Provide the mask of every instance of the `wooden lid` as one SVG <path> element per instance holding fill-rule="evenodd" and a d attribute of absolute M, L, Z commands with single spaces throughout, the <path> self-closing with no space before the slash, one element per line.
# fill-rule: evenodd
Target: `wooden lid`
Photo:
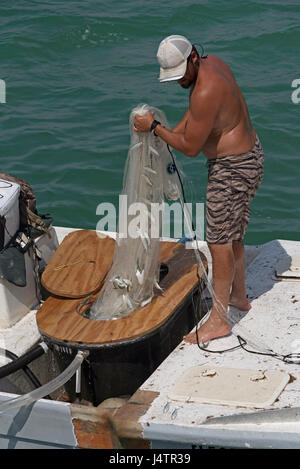
<path fill-rule="evenodd" d="M 184 245 L 173 242 L 162 242 L 160 250 L 160 261 L 168 266 L 168 273 L 159 285 L 164 289 L 163 294 L 158 294 L 150 303 L 125 317 L 117 320 L 91 320 L 82 316 L 87 306 L 82 299 L 73 300 L 69 299 L 48 298 L 37 313 L 37 323 L 41 334 L 53 339 L 57 342 L 68 342 L 72 344 L 100 345 L 127 341 L 140 337 L 153 331 L 165 322 L 184 302 L 187 296 L 194 291 L 198 283 L 196 258 L 193 250 L 185 249 Z M 87 300 L 92 303 L 99 293 Z M 207 263 L 205 257 L 201 255 L 206 269 Z"/>
<path fill-rule="evenodd" d="M 51 259 L 42 275 L 41 283 L 54 296 L 69 298 L 82 298 L 99 290 L 111 265 L 113 257 L 115 244 L 115 240 L 109 237 L 102 236 L 94 231 L 88 230 L 78 230 L 67 235 Z"/>

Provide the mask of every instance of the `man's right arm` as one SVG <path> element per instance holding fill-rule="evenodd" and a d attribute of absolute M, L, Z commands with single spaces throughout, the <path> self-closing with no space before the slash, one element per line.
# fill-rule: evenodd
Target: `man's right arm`
<path fill-rule="evenodd" d="M 215 83 L 211 81 L 203 90 L 198 87 L 194 90 L 190 104 L 188 116 L 185 113 L 186 123 L 182 132 L 170 130 L 161 125 L 155 126 L 155 134 L 160 137 L 175 150 L 179 151 L 189 157 L 196 157 L 201 151 L 213 129 L 215 124 L 216 117 L 219 111 L 220 104 L 222 98 L 221 89 L 215 87 Z M 152 117 L 150 113 L 149 120 Z M 141 127 L 140 131 L 144 130 Z"/>
<path fill-rule="evenodd" d="M 184 132 L 189 115 L 189 108 L 184 115 L 182 119 L 172 130 L 172 132 L 177 133 L 184 133 Z"/>

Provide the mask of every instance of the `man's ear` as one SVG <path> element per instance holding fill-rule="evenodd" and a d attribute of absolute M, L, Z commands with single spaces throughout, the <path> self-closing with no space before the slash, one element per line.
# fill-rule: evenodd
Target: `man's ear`
<path fill-rule="evenodd" d="M 191 57 L 193 64 L 197 64 L 198 60 L 198 56 L 197 52 L 193 50 L 191 53 Z"/>

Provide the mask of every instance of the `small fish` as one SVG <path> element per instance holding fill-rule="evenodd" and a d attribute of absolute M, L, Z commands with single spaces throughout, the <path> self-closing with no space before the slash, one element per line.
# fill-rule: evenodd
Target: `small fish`
<path fill-rule="evenodd" d="M 159 290 L 163 292 L 164 291 L 160 286 L 156 280 L 154 283 L 154 286 Z"/>
<path fill-rule="evenodd" d="M 133 307 L 133 306 L 130 300 L 128 295 L 122 295 L 123 301 L 126 306 L 130 309 L 134 308 Z"/>
<path fill-rule="evenodd" d="M 149 236 L 147 232 L 144 232 L 143 235 L 145 239 L 146 239 L 148 244 L 150 244 L 150 240 Z"/>
<path fill-rule="evenodd" d="M 125 288 L 129 290 L 132 285 L 132 283 L 130 280 L 126 279 L 121 279 L 118 275 L 111 280 L 115 288 L 119 288 L 123 289 Z"/>
<path fill-rule="evenodd" d="M 155 217 L 152 215 L 151 210 L 150 212 L 148 209 L 147 214 L 150 219 L 152 223 L 155 223 L 156 221 Z"/>
<path fill-rule="evenodd" d="M 142 233 L 138 230 L 137 231 L 137 232 L 142 242 L 143 246 L 146 251 L 148 250 L 148 247 L 150 243 L 150 240 L 148 234 L 146 232 Z"/>
<path fill-rule="evenodd" d="M 152 299 L 152 297 L 151 297 L 147 299 L 142 302 L 141 303 L 141 307 L 143 307 L 150 303 Z"/>
<path fill-rule="evenodd" d="M 143 246 L 146 251 L 148 250 L 149 245 L 146 238 L 144 237 L 140 238 L 142 239 Z"/>
<path fill-rule="evenodd" d="M 143 142 L 140 142 L 135 144 L 129 149 L 132 150 L 133 150 L 141 146 L 142 144 L 143 146 Z"/>
<path fill-rule="evenodd" d="M 149 148 L 151 151 L 155 156 L 159 156 L 159 154 L 156 149 L 155 149 L 151 146 L 149 146 Z"/>
<path fill-rule="evenodd" d="M 142 175 L 143 179 L 145 180 L 148 185 L 152 187 L 153 185 L 151 181 L 147 175 L 143 174 Z"/>
<path fill-rule="evenodd" d="M 132 284 L 131 280 L 124 278 L 123 279 L 124 284 L 128 287 L 132 286 Z"/>
<path fill-rule="evenodd" d="M 122 313 L 120 312 L 111 317 L 111 320 L 116 320 L 122 317 Z"/>
<path fill-rule="evenodd" d="M 119 276 L 115 276 L 111 281 L 113 284 L 115 288 L 125 288 L 125 285 L 123 285 L 122 281 Z"/>
<path fill-rule="evenodd" d="M 171 419 L 173 420 L 176 419 L 177 415 L 177 409 L 174 409 L 174 410 L 171 415 Z"/>
<path fill-rule="evenodd" d="M 144 170 L 149 172 L 153 174 L 157 174 L 157 172 L 151 168 L 147 166 L 144 166 Z"/>
<path fill-rule="evenodd" d="M 148 249 L 148 245 L 145 239 L 141 234 L 140 237 L 144 248 L 147 252 Z"/>
<path fill-rule="evenodd" d="M 136 276 L 139 284 L 142 285 L 144 282 L 144 270 L 142 271 L 141 272 L 138 268 L 136 271 Z"/>

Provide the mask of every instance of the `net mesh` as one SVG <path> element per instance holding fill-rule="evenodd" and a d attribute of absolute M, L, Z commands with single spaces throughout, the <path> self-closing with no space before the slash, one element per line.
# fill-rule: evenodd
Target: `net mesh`
<path fill-rule="evenodd" d="M 109 320 L 124 317 L 149 303 L 152 299 L 156 289 L 160 290 L 159 281 L 160 268 L 159 251 L 162 221 L 160 208 L 164 201 L 164 195 L 169 200 L 178 200 L 181 195 L 180 181 L 174 166 L 174 162 L 166 144 L 152 133 L 138 133 L 133 130 L 135 114 L 142 115 L 150 111 L 163 126 L 169 127 L 164 113 L 158 109 L 142 104 L 132 110 L 129 123 L 131 141 L 125 166 L 122 193 L 119 222 L 119 226 L 116 238 L 116 247 L 112 265 L 100 294 L 90 308 L 89 318 L 100 320 Z M 126 227 L 125 232 L 119 228 Z"/>

